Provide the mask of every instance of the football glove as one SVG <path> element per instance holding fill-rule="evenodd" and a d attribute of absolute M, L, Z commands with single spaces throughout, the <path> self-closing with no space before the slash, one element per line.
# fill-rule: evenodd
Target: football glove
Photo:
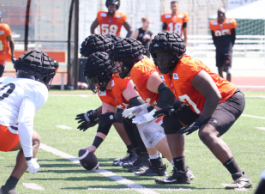
<path fill-rule="evenodd" d="M 40 167 L 41 166 L 37 163 L 37 159 L 31 159 L 27 161 L 26 162 L 28 167 L 28 171 L 33 174 L 37 173 Z"/>
<path fill-rule="evenodd" d="M 134 107 L 130 108 L 123 111 L 122 115 L 124 118 L 128 118 L 130 119 L 134 116 L 135 116 L 140 112 L 150 106 L 148 103 L 147 103 Z"/>
<path fill-rule="evenodd" d="M 99 121 L 97 111 L 95 110 L 91 110 L 86 113 L 82 113 L 77 115 L 76 116 L 75 120 L 78 120 L 78 123 L 81 123 L 77 128 L 84 131 L 91 127 L 95 126 L 98 122 Z"/>
<path fill-rule="evenodd" d="M 170 106 L 166 107 L 162 109 L 155 112 L 154 117 L 158 118 L 159 117 L 163 116 L 164 115 L 172 115 L 173 112 L 175 112 L 175 110 L 173 106 Z"/>
<path fill-rule="evenodd" d="M 205 121 L 203 117 L 200 116 L 197 120 L 190 125 L 179 130 L 178 131 L 177 133 L 182 134 L 186 133 L 186 135 L 188 135 L 199 129 L 202 125 L 204 121 Z"/>
<path fill-rule="evenodd" d="M 149 122 L 155 119 L 154 115 L 156 111 L 156 109 L 153 109 L 152 111 L 141 116 L 136 116 L 132 121 L 132 123 L 138 124 L 142 124 L 143 123 Z"/>

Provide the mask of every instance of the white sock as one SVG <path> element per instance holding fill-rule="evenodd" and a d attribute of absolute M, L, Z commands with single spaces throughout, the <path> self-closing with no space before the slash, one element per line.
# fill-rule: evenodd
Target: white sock
<path fill-rule="evenodd" d="M 150 159 L 155 159 L 160 158 L 160 153 L 156 153 L 158 154 L 150 155 L 149 156 Z"/>
<path fill-rule="evenodd" d="M 172 159 L 170 162 L 173 167 L 174 167 L 174 163 Z"/>

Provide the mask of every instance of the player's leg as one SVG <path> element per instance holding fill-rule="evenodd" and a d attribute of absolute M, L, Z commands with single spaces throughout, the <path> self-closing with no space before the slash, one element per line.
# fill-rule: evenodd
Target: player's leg
<path fill-rule="evenodd" d="M 202 141 L 211 151 L 215 156 L 224 166 L 230 173 L 235 182 L 225 187 L 227 189 L 242 188 L 248 188 L 252 186 L 251 182 L 245 174 L 240 169 L 231 152 L 229 148 L 225 142 L 219 138 L 222 135 L 227 132 L 244 110 L 245 104 L 244 94 L 237 90 L 234 95 L 224 102 L 219 104 L 213 114 L 199 130 L 199 136 Z"/>
<path fill-rule="evenodd" d="M 226 79 L 231 82 L 231 76 L 232 78 L 231 72 L 232 56 L 232 52 L 231 52 L 224 54 L 224 62 L 225 60 L 224 64 L 224 67 L 227 74 Z"/>
<path fill-rule="evenodd" d="M 265 171 L 264 171 L 261 176 L 262 179 L 261 180 L 254 194 L 264 194 L 265 192 Z"/>
<path fill-rule="evenodd" d="M 131 143 L 129 138 L 124 128 L 122 118 L 120 122 L 117 122 L 113 123 L 114 126 L 117 132 L 123 141 L 126 146 L 127 146 L 128 150 L 129 150 L 128 146 L 131 146 Z"/>
<path fill-rule="evenodd" d="M 22 148 L 19 142 L 19 138 L 17 134 L 12 134 L 11 132 L 7 131 L 6 130 L 6 135 L 5 135 L 1 137 L 10 142 L 8 147 L 11 149 L 0 150 L 3 151 L 14 151 L 19 150 L 16 160 L 16 164 L 10 176 L 6 182 L 4 186 L 1 187 L 1 191 L 3 194 L 6 193 L 16 193 L 15 188 L 19 180 L 27 169 L 27 166 L 25 157 L 23 153 Z M 38 134 L 34 131 L 33 132 L 32 136 L 33 150 L 33 156 L 34 158 L 38 150 L 40 143 L 40 138 Z M 0 142 L 4 142 L 2 140 L 0 137 Z M 15 145 L 11 145 L 14 143 L 16 143 Z M 6 145 L 7 147 L 7 142 Z M 12 141 L 13 139 L 13 143 Z"/>
<path fill-rule="evenodd" d="M 0 60 L 0 77 L 2 77 L 4 70 L 6 62 L 6 60 Z"/>
<path fill-rule="evenodd" d="M 216 68 L 217 66 L 219 76 L 223 78 L 223 59 L 222 54 L 216 52 Z"/>
<path fill-rule="evenodd" d="M 183 105 L 178 109 L 179 110 L 171 115 L 166 115 L 163 120 L 163 125 L 165 132 L 169 148 L 170 148 L 171 153 L 173 160 L 174 167 L 172 175 L 166 178 L 160 179 L 156 179 L 156 183 L 161 184 L 189 184 L 190 180 L 194 178 L 194 176 L 185 162 L 185 155 L 184 151 L 185 147 L 185 143 L 184 136 L 180 134 L 177 133 L 178 130 L 182 128 L 182 127 L 190 124 L 195 121 L 198 117 L 198 115 L 193 112 L 188 106 L 184 105 Z"/>

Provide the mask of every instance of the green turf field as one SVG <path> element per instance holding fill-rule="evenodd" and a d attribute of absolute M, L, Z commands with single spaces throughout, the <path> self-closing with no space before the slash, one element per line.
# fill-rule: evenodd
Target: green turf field
<path fill-rule="evenodd" d="M 222 165 L 201 142 L 195 133 L 186 137 L 186 162 L 190 167 L 194 174 L 195 178 L 190 185 L 175 185 L 167 186 L 154 184 L 154 177 L 137 177 L 130 173 L 120 167 L 112 167 L 111 165 L 114 158 L 126 156 L 126 148 L 119 137 L 114 128 L 112 128 L 107 138 L 96 152 L 101 168 L 108 170 L 116 174 L 152 190 L 157 193 L 203 193 L 240 193 L 243 191 L 226 191 L 221 184 L 224 183 L 228 184 L 232 182 L 230 175 Z M 35 118 L 34 127 L 41 137 L 41 141 L 45 144 L 66 153 L 77 157 L 78 150 L 91 145 L 96 131 L 96 127 L 83 132 L 76 129 L 78 123 L 74 120 L 76 114 L 84 112 L 88 110 L 96 108 L 101 104 L 97 96 L 70 96 L 66 94 L 92 94 L 85 92 L 50 91 L 51 94 L 47 102 L 37 113 Z M 41 169 L 37 174 L 33 175 L 26 172 L 18 184 L 17 189 L 17 193 L 57 193 L 140 193 L 135 190 L 114 190 L 112 189 L 127 188 L 126 186 L 103 176 L 97 173 L 86 171 L 80 166 L 53 154 L 40 149 L 37 156 Z M 265 154 L 265 131 L 257 129 L 255 127 L 265 127 L 265 119 L 261 119 L 245 117 L 241 117 L 235 124 L 222 138 L 230 147 L 240 167 L 249 177 L 253 183 L 254 188 L 244 191 L 244 193 L 253 193 L 260 179 L 259 177 L 261 173 L 265 168 L 265 162 L 264 158 Z M 265 96 L 265 92 L 259 91 L 250 92 L 246 90 L 246 106 L 244 114 L 265 117 L 265 98 L 255 97 L 260 95 Z M 16 152 L 4 153 L 0 152 L 0 186 L 4 184 L 12 171 L 16 156 Z M 21 183 L 35 183 L 44 188 L 46 190 L 38 191 L 32 190 L 24 187 Z M 154 190 L 159 188 L 178 189 L 178 188 L 191 189 L 186 191 L 162 190 Z M 65 125 L 73 128 L 71 129 L 62 129 L 55 126 L 57 125 Z M 172 168 L 166 160 L 164 160 L 168 165 L 168 173 L 170 173 Z M 103 188 L 103 190 L 88 190 L 88 188 L 98 189 Z M 59 95 L 64 93 L 64 97 Z"/>

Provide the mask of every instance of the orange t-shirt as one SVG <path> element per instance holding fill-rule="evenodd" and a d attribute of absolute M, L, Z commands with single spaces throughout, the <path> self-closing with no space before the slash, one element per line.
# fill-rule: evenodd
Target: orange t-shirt
<path fill-rule="evenodd" d="M 222 78 L 218 75 L 214 73 L 204 64 L 199 60 L 193 58 L 189 56 L 185 55 L 180 60 L 177 64 L 173 71 L 172 78 L 165 76 L 165 79 L 170 79 L 173 86 L 172 90 L 179 100 L 183 102 L 189 106 L 196 114 L 201 114 L 204 105 L 205 97 L 194 88 L 190 83 L 194 76 L 196 76 L 199 72 L 203 70 L 207 72 L 212 78 L 218 88 L 222 98 L 219 103 L 221 103 L 225 101 L 233 95 L 237 89 L 235 85 Z M 168 86 L 171 87 L 170 81 L 167 81 Z"/>
<path fill-rule="evenodd" d="M 0 24 L 0 60 L 5 60 L 10 57 L 11 57 L 11 55 L 8 41 L 7 40 L 7 35 L 8 37 L 11 33 L 11 30 L 9 26 L 7 24 L 1 23 Z"/>
<path fill-rule="evenodd" d="M 112 106 L 122 109 L 126 108 L 130 103 L 124 98 L 122 94 L 123 90 L 127 88 L 128 83 L 131 79 L 132 78 L 127 78 L 123 79 L 119 78 L 116 78 L 115 75 L 112 75 L 111 82 L 111 90 L 100 91 L 99 90 L 98 95 L 102 102 L 103 102 Z"/>
<path fill-rule="evenodd" d="M 159 94 L 155 93 L 152 92 L 147 89 L 147 82 L 151 74 L 158 71 L 155 66 L 154 62 L 147 58 L 148 57 L 143 57 L 145 58 L 141 60 L 134 65 L 130 72 L 130 74 L 131 78 L 135 85 L 135 88 L 139 93 L 143 100 L 151 105 L 155 105 L 158 101 L 159 97 Z"/>
<path fill-rule="evenodd" d="M 231 34 L 231 30 L 237 27 L 237 24 L 235 19 L 227 19 L 221 24 L 219 24 L 217 20 L 211 20 L 209 24 L 209 28 L 214 32 L 214 36 L 218 37 L 219 36 L 229 35 Z"/>
<path fill-rule="evenodd" d="M 184 13 L 178 13 L 177 15 L 173 15 L 170 13 L 165 13 L 161 15 L 161 21 L 167 24 L 167 28 L 166 31 L 173 32 L 174 32 L 182 36 L 183 28 L 183 24 L 188 22 L 189 20 L 188 14 Z"/>
<path fill-rule="evenodd" d="M 112 34 L 115 35 L 120 36 L 120 31 L 123 24 L 127 19 L 127 17 L 125 13 L 115 13 L 113 17 L 108 16 L 107 12 L 102 11 L 98 11 L 97 15 L 97 19 L 99 23 L 100 27 L 100 34 L 104 35 L 108 34 Z"/>

